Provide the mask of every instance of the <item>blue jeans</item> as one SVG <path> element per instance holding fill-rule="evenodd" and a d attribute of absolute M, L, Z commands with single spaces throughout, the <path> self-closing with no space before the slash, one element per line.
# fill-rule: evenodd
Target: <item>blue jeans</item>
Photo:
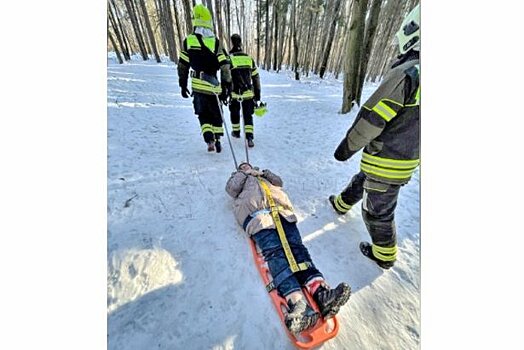
<path fill-rule="evenodd" d="M 303 244 L 299 231 L 295 223 L 290 223 L 284 218 L 280 216 L 283 227 L 294 257 L 297 263 L 307 262 L 311 262 L 311 266 L 306 270 L 296 272 L 277 285 L 276 288 L 280 295 L 284 297 L 295 291 L 300 291 L 302 286 L 315 277 L 324 277 L 313 264 L 307 249 Z M 289 268 L 289 264 L 286 257 L 276 229 L 265 229 L 258 232 L 251 237 L 256 243 L 261 250 L 264 257 L 267 262 L 271 274 L 274 278 L 285 270 Z"/>

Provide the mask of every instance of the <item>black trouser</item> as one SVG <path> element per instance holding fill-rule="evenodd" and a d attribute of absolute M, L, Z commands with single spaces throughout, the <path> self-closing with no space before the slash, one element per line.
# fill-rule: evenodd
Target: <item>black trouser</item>
<path fill-rule="evenodd" d="M 396 230 L 394 220 L 394 214 L 401 185 L 396 185 L 388 184 L 376 181 L 369 178 L 362 172 L 360 172 L 353 177 L 348 185 L 340 195 L 345 204 L 352 206 L 362 199 L 362 216 L 374 244 L 378 246 L 388 248 L 396 246 Z"/>
<path fill-rule="evenodd" d="M 253 99 L 242 100 L 242 107 L 244 123 L 245 133 L 247 139 L 254 139 L 254 127 L 253 123 L 254 103 Z M 240 134 L 241 127 L 240 124 L 240 102 L 234 99 L 232 99 L 229 105 L 230 115 L 233 130 L 236 134 Z"/>
<path fill-rule="evenodd" d="M 222 120 L 216 95 L 209 95 L 193 91 L 193 102 L 195 114 L 197 113 L 200 124 L 204 140 L 207 143 L 219 139 L 223 134 L 223 129 Z"/>

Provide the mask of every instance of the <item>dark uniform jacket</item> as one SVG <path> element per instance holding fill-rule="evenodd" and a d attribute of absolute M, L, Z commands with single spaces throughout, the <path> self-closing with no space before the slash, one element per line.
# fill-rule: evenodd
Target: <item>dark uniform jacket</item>
<path fill-rule="evenodd" d="M 224 52 L 218 39 L 214 37 L 204 37 L 199 34 L 193 33 L 184 39 L 182 50 L 179 57 L 179 63 L 177 67 L 180 87 L 187 87 L 189 71 L 192 68 L 192 91 L 210 95 L 221 92 L 221 88 L 218 82 L 216 73 L 220 69 L 222 82 L 231 82 L 231 77 L 229 69 L 229 62 Z"/>
<path fill-rule="evenodd" d="M 419 72 L 419 62 L 418 55 L 394 67 L 385 77 L 382 83 L 369 99 L 365 102 L 351 127 L 335 152 L 335 158 L 340 161 L 347 160 L 364 147 L 361 163 L 361 170 L 370 178 L 380 182 L 391 184 L 406 184 L 410 179 L 412 174 L 419 164 L 420 126 L 420 118 L 419 99 L 420 95 Z"/>

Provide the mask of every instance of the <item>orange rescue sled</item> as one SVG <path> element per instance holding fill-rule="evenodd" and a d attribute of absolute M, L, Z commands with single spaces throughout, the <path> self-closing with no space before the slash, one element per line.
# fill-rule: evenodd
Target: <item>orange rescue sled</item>
<path fill-rule="evenodd" d="M 275 306 L 286 331 L 291 341 L 300 349 L 310 349 L 318 346 L 330 339 L 334 338 L 337 334 L 339 329 L 339 325 L 335 316 L 327 320 L 321 317 L 314 326 L 304 331 L 297 337 L 289 332 L 284 322 L 284 315 L 283 311 L 287 309 L 287 303 L 285 299 L 278 295 L 277 289 L 273 289 L 269 294 Z M 258 252 L 255 242 L 251 239 L 249 239 L 255 263 L 266 287 L 271 282 L 272 278 L 268 267 L 261 253 Z M 309 293 L 306 288 L 302 288 L 303 293 L 307 298 L 310 305 L 315 311 L 319 312 L 318 307 Z"/>

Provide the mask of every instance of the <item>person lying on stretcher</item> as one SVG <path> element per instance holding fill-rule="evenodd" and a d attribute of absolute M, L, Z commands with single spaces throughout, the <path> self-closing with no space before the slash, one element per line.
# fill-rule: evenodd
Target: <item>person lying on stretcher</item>
<path fill-rule="evenodd" d="M 297 219 L 293 212 L 292 205 L 287 195 L 282 188 L 283 183 L 281 178 L 269 170 L 260 171 L 245 162 L 239 165 L 238 170 L 231 175 L 226 185 L 226 191 L 234 200 L 234 212 L 236 220 L 243 228 L 249 237 L 254 240 L 261 251 L 267 264 L 273 280 L 273 285 L 279 294 L 287 300 L 289 310 L 285 316 L 285 323 L 290 332 L 296 335 L 306 329 L 315 325 L 319 317 L 330 318 L 337 314 L 341 307 L 349 300 L 351 289 L 347 283 L 342 282 L 335 289 L 331 289 L 325 281 L 323 275 L 314 265 L 307 249 L 302 242 L 300 234 L 296 224 Z M 266 191 L 269 191 L 275 206 L 277 207 L 280 220 L 296 264 L 300 270 L 293 273 L 290 266 L 289 258 L 286 254 L 273 217 L 270 210 L 270 199 Z M 302 292 L 304 286 L 319 307 L 320 315 L 311 308 Z"/>

